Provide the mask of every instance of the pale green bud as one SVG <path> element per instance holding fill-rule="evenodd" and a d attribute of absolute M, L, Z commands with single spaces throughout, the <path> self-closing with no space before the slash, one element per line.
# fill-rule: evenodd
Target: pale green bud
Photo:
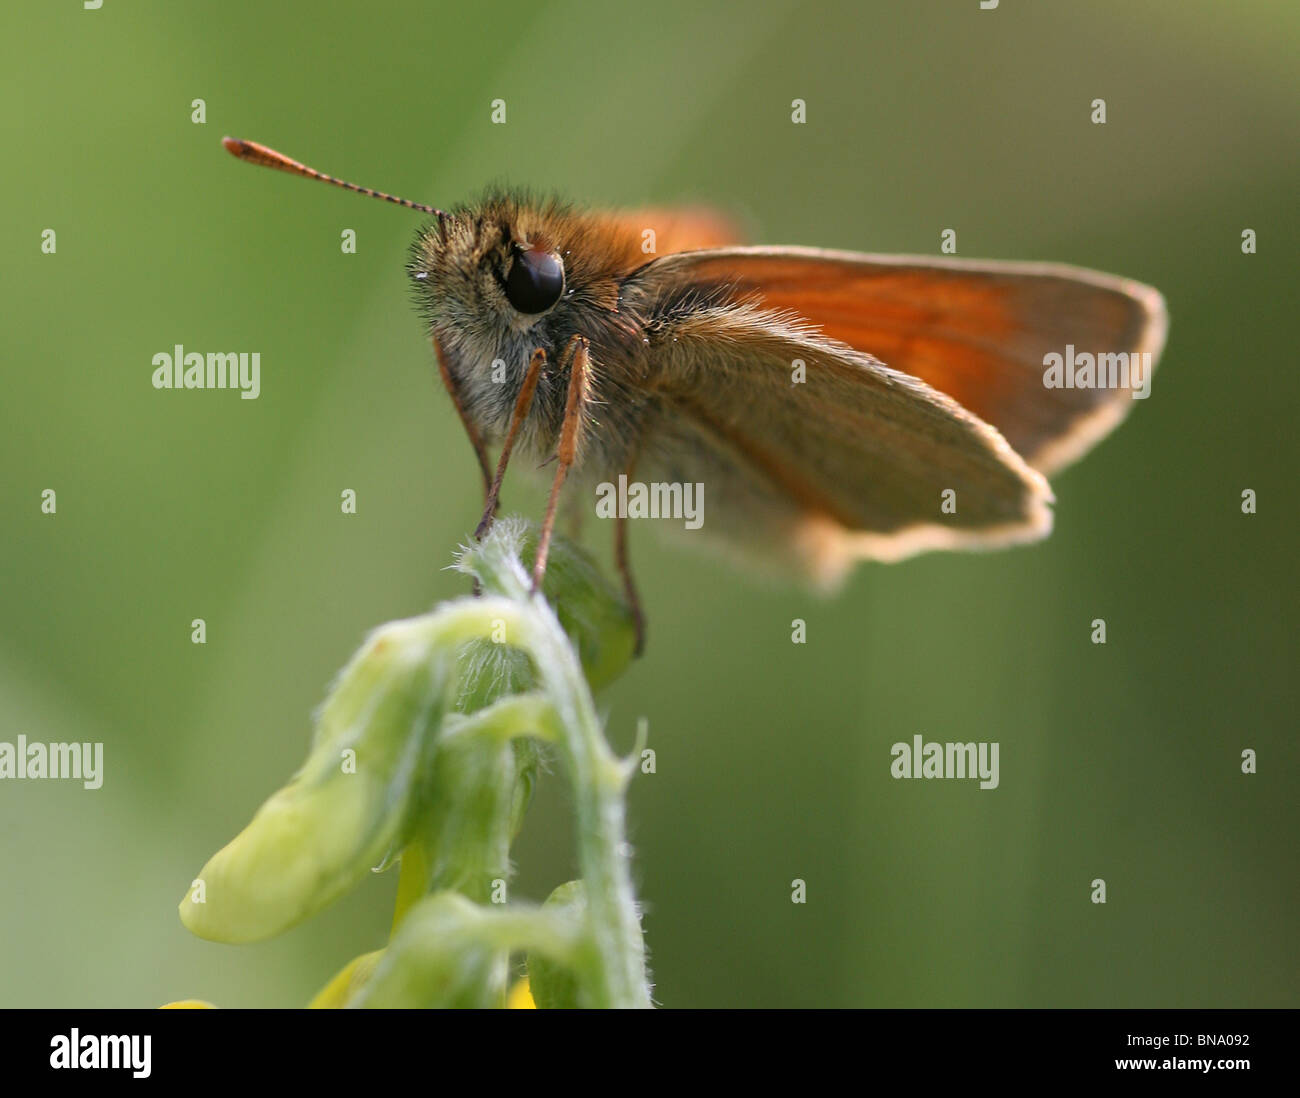
<path fill-rule="evenodd" d="M 444 712 L 449 658 L 430 652 L 425 618 L 392 623 L 376 631 L 344 670 L 321 712 L 311 753 L 294 779 L 265 802 L 245 829 L 209 861 L 179 909 L 186 928 L 203 938 L 234 943 L 261 940 L 282 932 L 323 908 L 400 850 L 410 807 L 429 775 Z"/>

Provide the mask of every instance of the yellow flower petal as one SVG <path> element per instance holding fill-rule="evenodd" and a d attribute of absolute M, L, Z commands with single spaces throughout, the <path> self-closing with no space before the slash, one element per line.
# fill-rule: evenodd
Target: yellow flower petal
<path fill-rule="evenodd" d="M 309 1004 L 309 1009 L 331 1009 L 344 1007 L 354 994 L 369 979 L 385 950 L 379 950 L 356 957 L 334 976 Z"/>
<path fill-rule="evenodd" d="M 506 1009 L 536 1009 L 536 1005 L 532 997 L 528 980 L 526 976 L 517 982 L 509 991 L 506 1003 Z"/>

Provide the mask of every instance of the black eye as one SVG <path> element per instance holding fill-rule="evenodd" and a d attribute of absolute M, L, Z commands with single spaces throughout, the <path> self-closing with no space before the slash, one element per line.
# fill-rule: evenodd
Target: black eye
<path fill-rule="evenodd" d="M 505 293 L 510 304 L 520 313 L 530 315 L 545 312 L 557 303 L 564 291 L 565 277 L 563 262 L 557 254 L 539 249 L 525 249 L 517 245 L 514 249 L 514 257 L 505 280 Z"/>

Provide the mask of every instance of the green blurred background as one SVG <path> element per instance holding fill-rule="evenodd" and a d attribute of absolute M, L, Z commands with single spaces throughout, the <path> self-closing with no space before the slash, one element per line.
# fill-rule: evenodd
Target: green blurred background
<path fill-rule="evenodd" d="M 196 995 L 226 1006 L 303 1004 L 347 959 L 384 943 L 396 880 L 390 872 L 288 936 L 252 948 L 206 944 L 181 929 L 175 907 L 196 872 L 304 757 L 313 707 L 368 628 L 465 590 L 443 567 L 478 515 L 480 483 L 403 284 L 404 251 L 420 221 L 406 212 L 235 163 L 218 144 L 224 133 L 267 142 L 328 172 L 432 203 L 455 203 L 502 179 L 605 205 L 709 201 L 743 217 L 757 242 L 937 254 L 941 229 L 955 227 L 961 256 L 1069 261 L 1149 281 L 1168 295 L 1172 335 L 1150 399 L 1096 452 L 1057 480 L 1057 533 L 1035 548 L 862 567 L 835 601 L 760 582 L 634 528 L 633 552 L 651 621 L 649 653 L 603 697 L 614 744 L 629 747 L 638 715 L 648 716 L 659 772 L 633 783 L 630 821 L 659 1001 L 670 1006 L 1297 1006 L 1296 506 L 1296 218 L 1299 9 L 1294 3 L 1145 2 L 860 4 L 582 3 L 106 3 L 93 13 L 71 2 L 5 5 L 3 241 L 0 427 L 0 739 L 104 741 L 106 784 L 0 782 L 0 1006 L 141 1005 Z M 516 895 L 540 898 L 575 873 L 563 775 L 547 774 L 516 848 Z M 891 780 L 889 745 L 914 736 L 1001 742 L 1001 788 Z M 151 356 L 173 346 L 262 352 L 262 397 L 154 391 Z M 537 515 L 541 489 L 514 476 L 505 507 Z M 595 551 L 608 562 L 607 528 L 587 523 Z M 339 515 L 343 487 L 358 490 L 359 515 Z M 1258 491 L 1259 514 L 1241 515 L 1241 489 Z M 1089 123 L 1092 98 L 1107 99 L 1108 124 Z M 38 511 L 45 487 L 58 490 L 57 517 Z M 207 646 L 190 644 L 192 618 L 207 619 Z M 508 101 L 508 124 L 488 123 L 493 98 Z M 1093 617 L 1109 624 L 1104 648 L 1088 641 Z M 1088 900 L 1093 877 L 1108 881 L 1106 906 Z M 790 645 L 794 617 L 808 621 L 808 644 Z M 1245 747 L 1258 751 L 1259 774 L 1239 773 Z M 357 230 L 358 254 L 340 253 L 341 229 Z M 807 880 L 808 904 L 790 903 L 791 879 Z M 790 125 L 794 97 L 807 100 L 808 124 Z M 1258 232 L 1258 255 L 1240 253 L 1242 229 Z M 39 252 L 45 227 L 57 229 L 57 255 Z M 207 124 L 190 122 L 192 99 L 206 100 Z"/>

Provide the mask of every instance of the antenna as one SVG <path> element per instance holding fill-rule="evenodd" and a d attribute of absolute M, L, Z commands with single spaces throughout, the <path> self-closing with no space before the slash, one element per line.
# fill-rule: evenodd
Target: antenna
<path fill-rule="evenodd" d="M 325 174 L 258 143 L 227 137 L 223 137 L 222 142 L 227 151 L 237 158 L 255 164 L 335 185 L 348 190 L 437 216 L 440 222 L 449 215 L 436 208 L 351 183 Z"/>

